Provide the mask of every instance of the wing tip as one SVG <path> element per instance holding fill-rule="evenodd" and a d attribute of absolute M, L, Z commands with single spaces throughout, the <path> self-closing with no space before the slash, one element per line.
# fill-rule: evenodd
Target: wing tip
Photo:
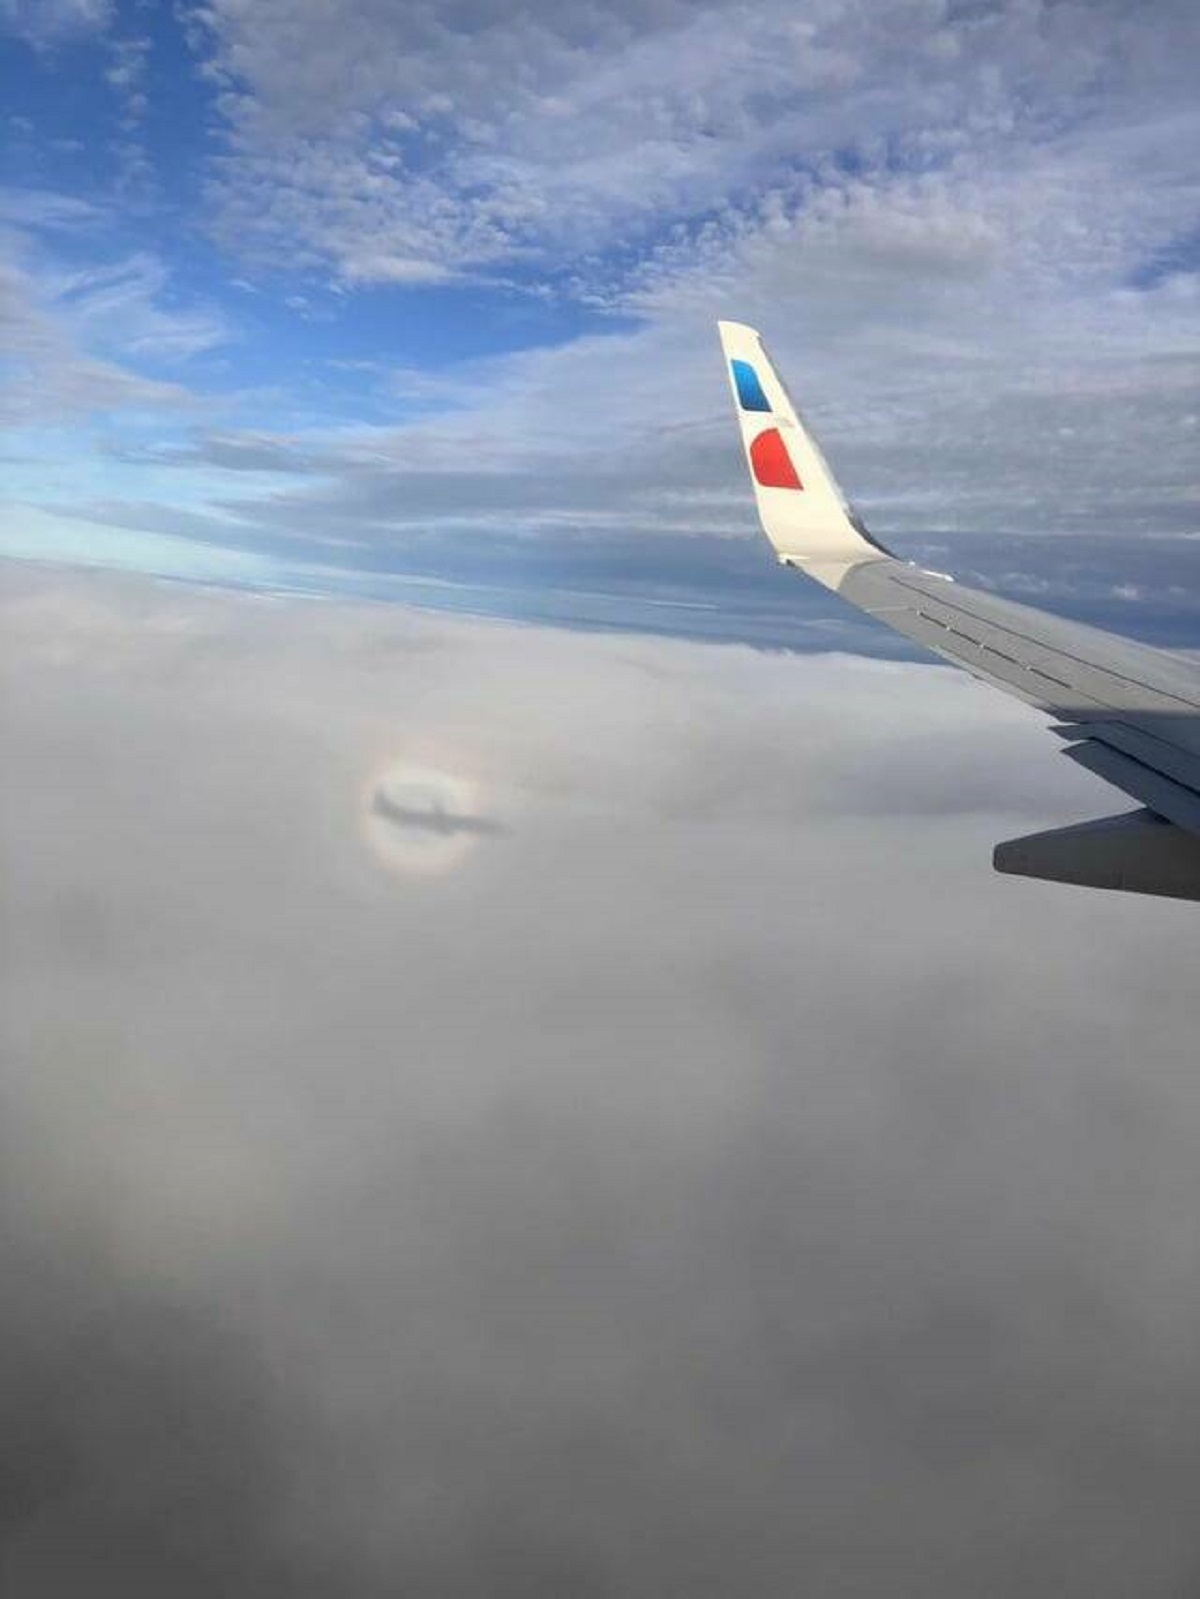
<path fill-rule="evenodd" d="M 718 319 L 717 327 L 723 342 L 738 338 L 749 338 L 761 342 L 761 335 L 757 329 L 748 324 L 734 320 Z"/>

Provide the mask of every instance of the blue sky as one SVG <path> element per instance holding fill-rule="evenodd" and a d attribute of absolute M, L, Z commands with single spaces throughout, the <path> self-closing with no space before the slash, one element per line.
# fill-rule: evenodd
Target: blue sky
<path fill-rule="evenodd" d="M 0 282 L 7 347 L 0 363 L 1 550 L 309 592 L 369 594 L 600 626 L 623 625 L 792 645 L 871 647 L 872 636 L 828 598 L 781 579 L 757 542 L 712 331 L 719 314 L 758 322 L 871 526 L 904 550 L 1015 593 L 1172 644 L 1196 637 L 1200 508 L 1200 114 L 1194 105 L 1200 34 L 1194 6 L 1166 0 L 1152 9 L 1093 0 L 965 5 L 937 0 L 527 5 L 218 0 L 206 6 L 0 0 L 0 86 L 6 119 L 0 182 Z"/>

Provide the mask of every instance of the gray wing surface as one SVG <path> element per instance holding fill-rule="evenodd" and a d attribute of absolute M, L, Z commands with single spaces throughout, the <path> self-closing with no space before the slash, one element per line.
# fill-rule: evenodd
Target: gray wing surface
<path fill-rule="evenodd" d="M 1200 665 L 972 588 L 898 560 L 876 542 L 850 510 L 753 329 L 726 322 L 719 327 L 760 518 L 782 564 L 804 571 L 851 603 L 914 642 L 1054 717 L 1068 756 L 1135 800 L 1140 809 L 999 844 L 993 856 L 996 869 L 1020 875 L 1200 900 Z"/>

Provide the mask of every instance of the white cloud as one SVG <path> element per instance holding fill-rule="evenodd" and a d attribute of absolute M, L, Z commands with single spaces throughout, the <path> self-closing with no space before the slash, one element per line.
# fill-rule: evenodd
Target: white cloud
<path fill-rule="evenodd" d="M 166 407 L 172 410 L 193 408 L 196 402 L 177 378 L 188 361 L 229 340 L 232 330 L 226 316 L 208 305 L 174 303 L 170 276 L 161 259 L 143 250 L 101 263 L 65 265 L 67 256 L 56 248 L 61 234 L 78 241 L 99 230 L 107 214 L 98 206 L 54 193 L 0 191 L 0 325 L 4 333 L 4 359 L 0 369 L 0 419 L 8 425 L 69 424 L 88 414 Z M 69 253 L 74 263 L 82 252 L 77 248 Z"/>
<path fill-rule="evenodd" d="M 212 190 L 222 241 L 354 284 L 412 285 L 477 272 L 510 274 L 519 292 L 550 292 L 638 322 L 638 329 L 438 374 L 444 406 L 394 428 L 313 433 L 296 441 L 298 455 L 319 461 L 320 482 L 261 504 L 274 526 L 368 521 L 375 537 L 388 498 L 397 525 L 428 517 L 540 527 L 748 529 L 710 326 L 718 314 L 762 324 L 855 495 L 887 529 L 1190 530 L 1198 513 L 1194 452 L 1178 418 L 1196 410 L 1200 362 L 1188 271 L 1146 276 L 1147 266 L 1190 227 L 1200 198 L 1189 156 L 1198 131 L 1190 75 L 1197 21 L 1190 6 L 1161 7 L 1153 29 L 1117 4 L 957 6 L 930 0 L 866 8 L 825 0 L 797 15 L 794 7 L 509 8 L 327 7 L 294 0 L 249 6 L 222 0 L 203 14 L 230 135 Z"/>
<path fill-rule="evenodd" d="M 33 188 L 2 188 L 0 192 L 0 221 L 17 227 L 52 232 L 81 230 L 98 221 L 102 213 L 93 203 L 78 196 Z"/>
<path fill-rule="evenodd" d="M 407 349 L 389 375 L 384 337 L 368 413 L 394 425 L 347 426 L 347 390 L 309 385 L 231 401 L 214 437 L 158 453 L 212 471 L 205 490 L 272 537 L 377 545 L 421 527 L 626 536 L 641 529 L 748 534 L 752 525 L 713 339 L 712 319 L 733 314 L 761 324 L 851 492 L 880 530 L 1194 532 L 1200 509 L 1190 417 L 1200 405 L 1194 273 L 1178 251 L 1196 215 L 1193 7 L 1164 4 L 1153 28 L 1118 4 L 815 3 L 622 6 L 326 6 L 311 0 L 220 1 L 189 16 L 227 131 L 210 173 L 210 222 L 228 250 L 284 269 L 283 303 L 309 317 L 323 297 L 306 274 L 334 281 L 338 306 L 358 288 L 387 285 L 398 313 L 423 316 L 422 287 L 463 277 L 490 278 L 492 293 L 571 300 L 619 331 L 411 376 Z M 162 261 L 142 250 L 111 266 L 25 274 L 21 289 L 43 332 L 112 378 L 128 364 L 175 380 L 234 330 L 212 305 L 177 305 Z M 290 481 L 251 486 L 240 468 L 271 455 Z M 146 499 L 142 485 L 103 485 L 103 504 Z M 21 225 L 69 221 L 43 197 Z M 47 407 L 34 390 L 8 389 L 9 407 Z M 266 272 L 255 285 L 271 296 L 281 281 Z"/>
<path fill-rule="evenodd" d="M 669 222 L 733 209 L 752 217 L 764 192 L 842 166 L 882 173 L 969 162 L 1000 166 L 1095 123 L 1121 128 L 1129 115 L 1192 109 L 1187 62 L 1196 22 L 1186 6 L 1163 7 L 1152 30 L 1117 5 L 1029 3 L 963 10 L 940 0 L 914 0 L 867 8 L 830 0 L 808 6 L 718 4 L 597 11 L 581 4 L 518 10 L 468 5 L 452 19 L 437 8 L 355 5 L 332 12 L 311 0 L 275 0 L 252 6 L 220 0 L 205 11 L 231 142 L 216 190 L 225 242 L 291 252 L 298 247 L 352 281 L 412 273 L 416 261 L 441 274 L 533 255 L 540 263 L 631 244 L 638 255 Z M 1179 148 L 1162 152 L 1177 171 L 1184 156 Z"/>
<path fill-rule="evenodd" d="M 994 838 L 1111 805 L 1111 794 L 1062 759 L 1032 714 L 947 671 L 490 626 L 6 568 L 0 602 L 8 779 L 3 810 L 4 1267 L 0 1354 L 15 1491 L 4 1503 L 3 1575 L 21 1593 L 154 1587 L 184 1595 L 607 1594 L 831 1592 L 1167 1598 L 1186 1590 L 1199 1558 L 1195 1520 L 1200 1089 L 1194 1067 L 1194 908 L 998 879 L 987 864 Z M 504 829 L 432 876 L 384 870 L 361 833 L 363 786 L 393 762 L 445 774 Z"/>
<path fill-rule="evenodd" d="M 74 35 L 99 32 L 105 29 L 111 21 L 113 12 L 112 0 L 0 0 L 0 28 L 5 28 L 36 46 L 50 46 Z"/>
<path fill-rule="evenodd" d="M 172 407 L 188 402 L 185 392 L 176 385 L 139 375 L 113 359 L 92 353 L 82 346 L 66 319 L 56 316 L 43 297 L 41 285 L 12 260 L 0 263 L 0 326 L 4 339 L 4 361 L 0 369 L 0 421 L 9 426 L 46 422 L 59 425 L 83 415 L 127 408 Z"/>
<path fill-rule="evenodd" d="M 695 242 L 647 266 L 632 300 L 643 316 L 638 328 L 448 369 L 421 388 L 415 419 L 390 428 L 315 430 L 274 445 L 313 477 L 243 509 L 283 530 L 368 531 L 457 520 L 500 529 L 560 530 L 587 522 L 597 530 L 745 533 L 753 519 L 720 367 L 713 321 L 732 313 L 758 322 L 849 492 L 881 533 L 953 528 L 976 532 L 1187 532 L 1200 514 L 1193 439 L 1185 423 L 1200 397 L 1200 349 L 1190 308 L 1168 296 L 1075 287 L 1069 257 L 1051 274 L 1047 253 L 1023 264 L 1020 222 L 1009 232 L 998 219 L 1021 216 L 1031 197 L 1019 172 L 984 186 L 928 179 L 882 189 L 856 182 L 742 236 Z M 1085 228 L 1104 228 L 1099 198 Z"/>
<path fill-rule="evenodd" d="M 172 367 L 230 340 L 232 330 L 225 315 L 210 305 L 172 305 L 170 273 L 162 260 L 149 252 L 139 251 L 102 265 L 90 265 L 82 269 L 49 269 L 44 288 L 57 316 L 88 346 L 142 361 Z"/>

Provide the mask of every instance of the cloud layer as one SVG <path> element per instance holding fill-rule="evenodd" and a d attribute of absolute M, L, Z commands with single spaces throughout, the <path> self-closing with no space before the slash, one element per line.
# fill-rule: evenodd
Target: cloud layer
<path fill-rule="evenodd" d="M 83 1583 L 137 1593 L 756 1594 L 1176 1595 L 1196 1582 L 1197 1204 L 1192 910 L 994 878 L 987 853 L 995 837 L 1100 809 L 1108 795 L 1057 757 L 1031 714 L 939 669 L 569 634 L 9 569 L 4 572 L 4 1118 L 5 1293 L 0 1321 L 7 1521 L 0 1560 L 5 1586 L 32 1597 Z M 363 828 L 363 798 L 397 763 L 458 783 L 464 812 L 490 824 L 440 873 L 383 868 Z"/>
<path fill-rule="evenodd" d="M 1152 30 L 1120 3 L 955 6 L 946 0 L 906 0 L 876 8 L 819 0 L 802 10 L 776 3 L 630 6 L 536 5 L 516 11 L 481 0 L 454 8 L 354 6 L 335 20 L 313 0 L 219 1 L 203 12 L 231 139 L 218 188 L 235 240 L 273 239 L 285 249 L 308 248 L 353 280 L 451 272 L 534 253 L 602 255 L 609 245 L 668 243 L 669 224 L 709 224 L 726 237 L 742 223 L 754 228 L 768 199 L 782 206 L 812 187 L 870 188 L 909 174 L 948 172 L 970 182 L 1007 152 L 1018 186 L 1063 176 L 1056 156 L 1098 120 L 1111 133 L 1122 109 L 1145 113 L 1145 92 L 1153 85 L 1160 123 L 1189 108 L 1188 45 L 1196 42 L 1190 8 L 1168 4 Z M 979 215 L 941 240 L 913 219 L 906 259 L 971 272 L 1005 244 L 998 222 Z M 1122 218 L 1100 242 L 1105 257 L 1121 250 L 1125 217 L 1183 172 L 1155 172 L 1141 201 L 1123 196 Z M 901 238 L 886 216 L 874 231 L 875 247 L 894 259 Z M 1023 244 L 1060 226 L 1052 211 L 1040 206 Z"/>
<path fill-rule="evenodd" d="M 134 8 L 49 7 L 43 31 L 76 43 L 26 51 L 4 210 L 11 362 L 0 370 L 0 413 L 24 462 L 3 513 L 4 547 L 70 555 L 85 540 L 117 565 L 145 559 L 147 530 L 271 563 L 281 583 L 318 564 L 354 574 L 453 575 L 463 546 L 523 541 L 540 553 L 525 587 L 537 594 L 557 561 L 578 589 L 593 551 L 635 547 L 639 535 L 747 539 L 752 529 L 711 323 L 724 314 L 761 324 L 853 496 L 880 534 L 959 540 L 945 565 L 974 562 L 968 539 L 1064 534 L 1197 545 L 1200 370 L 1195 6 L 1176 0 L 1155 6 L 1154 23 L 1118 0 L 1015 0 L 978 6 L 923 0 L 607 5 L 322 5 L 313 0 L 220 0 L 149 21 Z M 1104 593 L 1122 584 L 1149 629 L 1164 615 L 1135 547 L 1105 564 Z M 1031 547 L 1014 589 L 1044 581 L 1051 556 Z M 669 584 L 687 599 L 689 552 L 677 548 Z M 34 8 L 9 9 L 9 25 L 29 35 Z M 109 141 L 80 136 L 78 103 Z"/>

